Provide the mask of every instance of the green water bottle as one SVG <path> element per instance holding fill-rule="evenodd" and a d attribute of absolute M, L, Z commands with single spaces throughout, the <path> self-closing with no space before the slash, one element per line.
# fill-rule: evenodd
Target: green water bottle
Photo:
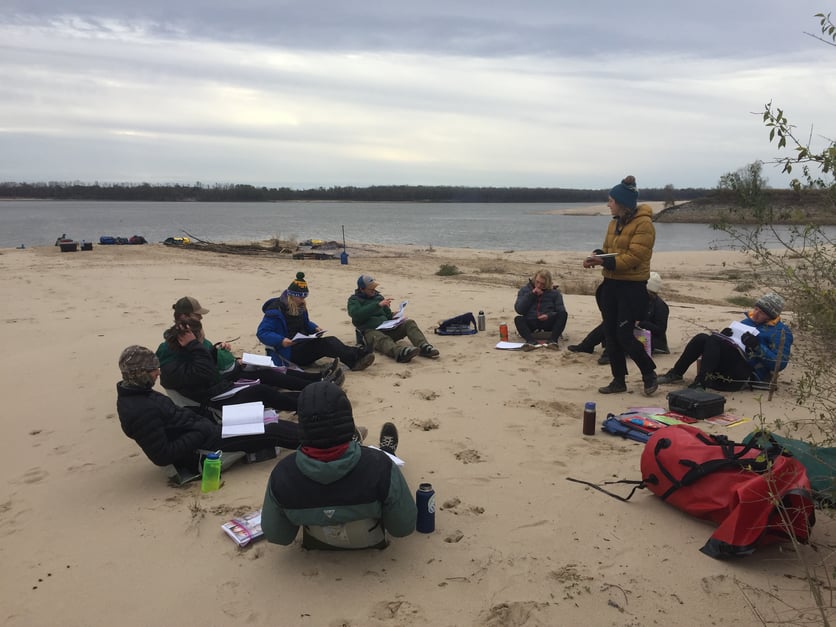
<path fill-rule="evenodd" d="M 202 470 L 201 491 L 205 493 L 218 490 L 220 487 L 221 463 L 221 451 L 217 451 L 208 454 L 204 460 Z"/>

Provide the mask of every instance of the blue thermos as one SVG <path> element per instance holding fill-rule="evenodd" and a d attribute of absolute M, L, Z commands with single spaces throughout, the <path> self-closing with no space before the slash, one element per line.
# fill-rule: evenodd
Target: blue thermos
<path fill-rule="evenodd" d="M 435 529 L 435 493 L 430 483 L 421 483 L 416 493 L 417 517 L 416 526 L 416 530 L 423 533 L 432 533 Z"/>

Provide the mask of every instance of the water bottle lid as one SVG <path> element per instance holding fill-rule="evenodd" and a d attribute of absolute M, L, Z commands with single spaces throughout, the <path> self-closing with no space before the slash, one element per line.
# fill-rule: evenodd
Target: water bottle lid
<path fill-rule="evenodd" d="M 596 408 L 596 403 L 591 401 L 585 403 L 585 410 L 594 411 Z"/>
<path fill-rule="evenodd" d="M 211 460 L 215 460 L 219 459 L 221 455 L 221 451 L 214 451 L 216 452 L 211 452 L 206 455 L 206 458 Z"/>

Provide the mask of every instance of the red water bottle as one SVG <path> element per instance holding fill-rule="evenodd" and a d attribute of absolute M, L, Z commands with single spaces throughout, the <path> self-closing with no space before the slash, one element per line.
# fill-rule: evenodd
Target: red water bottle
<path fill-rule="evenodd" d="M 508 331 L 508 327 L 506 322 L 502 322 L 499 327 L 501 341 L 507 342 L 509 338 Z"/>

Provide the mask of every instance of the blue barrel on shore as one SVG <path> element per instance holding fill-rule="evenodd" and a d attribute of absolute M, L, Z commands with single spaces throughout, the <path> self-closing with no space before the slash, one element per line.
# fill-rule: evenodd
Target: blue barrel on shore
<path fill-rule="evenodd" d="M 340 261 L 341 265 L 348 265 L 348 254 L 344 249 L 343 251 L 340 255 Z"/>

